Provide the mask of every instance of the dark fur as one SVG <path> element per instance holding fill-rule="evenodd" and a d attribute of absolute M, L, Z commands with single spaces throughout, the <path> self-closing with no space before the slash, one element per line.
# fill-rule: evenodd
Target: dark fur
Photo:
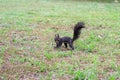
<path fill-rule="evenodd" d="M 62 47 L 61 46 L 63 42 L 64 44 L 67 49 L 67 44 L 69 44 L 70 48 L 72 48 L 74 51 L 73 42 L 78 39 L 81 32 L 81 29 L 84 28 L 85 28 L 85 24 L 83 22 L 79 22 L 75 25 L 74 30 L 73 38 L 67 37 L 61 37 L 60 39 L 59 34 L 55 35 L 55 38 L 54 39 L 56 43 L 56 48 Z"/>

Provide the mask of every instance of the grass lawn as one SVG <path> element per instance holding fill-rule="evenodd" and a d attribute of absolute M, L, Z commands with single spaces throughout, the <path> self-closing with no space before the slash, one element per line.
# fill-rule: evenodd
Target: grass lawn
<path fill-rule="evenodd" d="M 66 0 L 62 1 L 48 0 L 0 0 L 0 79 L 7 80 L 64 80 L 120 80 L 120 3 L 95 2 L 85 1 L 74 1 Z M 55 44 L 54 39 L 54 34 L 58 33 L 62 36 L 68 36 L 73 37 L 73 28 L 75 24 L 80 21 L 85 22 L 86 28 L 82 30 L 82 32 L 79 39 L 74 42 L 75 50 L 71 50 L 67 49 L 63 46 L 58 49 L 54 49 Z"/>

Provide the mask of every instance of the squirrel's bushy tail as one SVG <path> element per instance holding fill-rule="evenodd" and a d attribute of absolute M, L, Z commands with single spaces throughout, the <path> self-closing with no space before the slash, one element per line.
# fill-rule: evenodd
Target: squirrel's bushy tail
<path fill-rule="evenodd" d="M 79 22 L 75 25 L 74 29 L 73 40 L 74 41 L 78 39 L 81 32 L 81 29 L 84 28 L 85 28 L 85 24 L 83 22 Z"/>

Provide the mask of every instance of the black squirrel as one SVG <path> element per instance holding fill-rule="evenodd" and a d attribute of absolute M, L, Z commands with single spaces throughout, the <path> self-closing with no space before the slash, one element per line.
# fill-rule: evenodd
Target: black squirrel
<path fill-rule="evenodd" d="M 83 22 L 79 22 L 75 25 L 74 30 L 73 38 L 68 37 L 64 36 L 66 37 L 60 37 L 59 34 L 56 34 L 54 39 L 56 44 L 56 45 L 55 49 L 56 48 L 62 47 L 61 46 L 63 42 L 64 44 L 67 49 L 67 45 L 68 43 L 70 47 L 73 51 L 74 50 L 73 43 L 74 41 L 78 39 L 81 32 L 81 29 L 84 28 L 85 28 L 85 24 Z"/>

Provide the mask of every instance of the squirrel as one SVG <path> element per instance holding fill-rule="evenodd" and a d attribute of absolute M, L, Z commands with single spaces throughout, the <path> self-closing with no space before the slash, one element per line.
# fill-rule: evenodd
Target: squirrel
<path fill-rule="evenodd" d="M 62 43 L 64 43 L 64 44 L 67 49 L 68 45 L 66 44 L 69 44 L 69 46 L 72 50 L 74 50 L 73 42 L 78 39 L 81 32 L 81 29 L 84 28 L 85 28 L 85 26 L 84 22 L 79 22 L 75 25 L 74 29 L 73 38 L 67 37 L 68 36 L 62 37 L 60 37 L 59 34 L 56 34 L 54 39 L 56 44 L 56 47 L 54 48 L 58 48 L 62 46 Z"/>

